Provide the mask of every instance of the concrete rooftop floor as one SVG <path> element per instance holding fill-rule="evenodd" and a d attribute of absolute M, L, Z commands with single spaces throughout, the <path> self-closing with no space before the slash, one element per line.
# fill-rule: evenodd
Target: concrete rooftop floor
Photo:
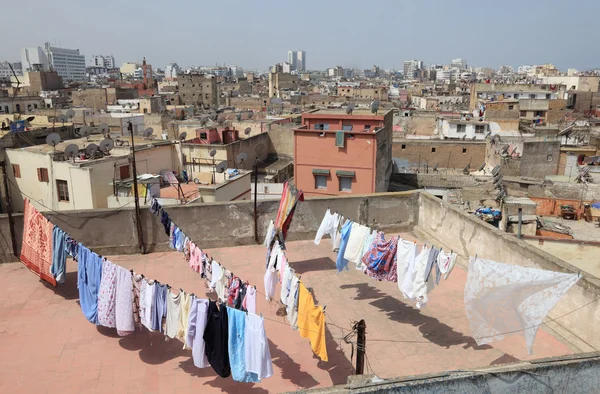
<path fill-rule="evenodd" d="M 352 373 L 351 346 L 340 339 L 349 332 L 352 321 L 365 319 L 367 326 L 367 371 L 384 378 L 471 368 L 571 353 L 568 346 L 541 328 L 536 338 L 533 357 L 527 354 L 523 337 L 517 335 L 487 346 L 478 346 L 470 336 L 463 303 L 463 293 L 467 272 L 458 265 L 448 280 L 442 282 L 430 295 L 430 303 L 421 311 L 404 302 L 396 284 L 376 281 L 353 269 L 336 275 L 330 239 L 324 239 L 318 247 L 311 241 L 288 242 L 288 257 L 307 287 L 312 287 L 318 303 L 326 305 L 329 363 L 322 362 L 313 355 L 308 342 L 276 315 L 277 305 L 269 303 L 262 296 L 258 297 L 257 310 L 263 313 L 273 362 L 274 376 L 257 384 L 240 383 L 218 377 L 211 368 L 201 369 L 193 367 L 190 350 L 183 350 L 178 340 L 165 341 L 160 334 L 143 331 L 121 339 L 114 330 L 92 325 L 84 317 L 79 306 L 76 285 L 76 264 L 68 260 L 67 284 L 54 288 L 46 285 L 19 263 L 0 265 L 0 276 L 4 279 L 0 291 L 0 393 L 49 393 L 109 392 L 116 393 L 179 393 L 194 392 L 259 393 L 292 391 L 303 388 L 324 387 L 345 383 L 348 375 Z M 199 295 L 205 294 L 205 282 L 190 270 L 178 252 L 142 255 L 110 256 L 111 261 L 171 285 L 175 291 L 181 288 Z M 213 249 L 206 252 L 226 267 L 264 292 L 263 282 L 265 249 L 263 245 Z M 412 234 L 400 234 L 403 238 L 417 241 Z"/>

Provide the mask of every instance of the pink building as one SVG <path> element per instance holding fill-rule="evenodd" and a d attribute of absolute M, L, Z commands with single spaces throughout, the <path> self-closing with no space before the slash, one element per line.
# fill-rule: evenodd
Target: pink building
<path fill-rule="evenodd" d="M 366 194 L 378 192 L 387 192 L 392 168 L 392 134 L 393 112 L 389 111 L 382 115 L 375 115 L 365 111 L 364 114 L 349 115 L 341 111 L 319 111 L 302 115 L 302 126 L 294 131 L 295 150 L 294 159 L 294 173 L 296 186 L 308 196 L 316 196 L 350 194 Z"/>

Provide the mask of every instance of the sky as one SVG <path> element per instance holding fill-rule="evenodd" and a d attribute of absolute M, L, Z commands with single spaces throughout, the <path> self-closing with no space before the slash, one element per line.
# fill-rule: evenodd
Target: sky
<path fill-rule="evenodd" d="M 501 65 L 539 64 L 552 63 L 560 69 L 574 68 L 584 70 L 600 67 L 600 29 L 596 23 L 600 8 L 600 0 L 505 0 L 501 1 L 443 0 L 410 1 L 402 0 L 276 0 L 244 0 L 171 2 L 162 0 L 129 1 L 105 0 L 101 2 L 29 0 L 25 8 L 19 1 L 4 1 L 0 6 L 3 22 L 0 26 L 0 61 L 19 61 L 21 47 L 42 46 L 47 41 L 56 46 L 80 50 L 84 55 L 113 54 L 118 65 L 126 61 L 141 61 L 144 56 L 154 68 L 163 68 L 172 61 L 183 67 L 206 65 L 236 65 L 253 70 L 264 70 L 276 63 L 286 61 L 288 50 L 306 50 L 307 69 L 323 69 L 339 65 L 349 68 L 369 68 L 376 65 L 384 69 L 402 69 L 403 60 L 418 59 L 427 64 L 448 64 L 454 58 L 465 58 L 470 66 L 497 68 Z"/>

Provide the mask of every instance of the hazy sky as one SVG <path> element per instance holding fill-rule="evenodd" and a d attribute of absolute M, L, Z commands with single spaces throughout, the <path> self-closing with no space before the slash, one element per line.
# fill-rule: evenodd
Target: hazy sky
<path fill-rule="evenodd" d="M 458 1 L 436 0 L 413 1 L 397 0 L 277 0 L 170 1 L 160 0 L 130 1 L 105 0 L 100 2 L 77 0 L 30 0 L 25 3 L 5 0 L 0 7 L 0 14 L 4 15 L 0 28 L 0 60 L 20 61 L 20 47 L 42 45 L 47 41 L 68 48 L 77 48 L 87 56 L 94 54 L 113 54 L 118 64 L 124 61 L 141 61 L 143 56 L 157 69 L 173 61 L 184 67 L 193 65 L 236 64 L 245 68 L 264 70 L 270 65 L 286 60 L 287 50 L 302 49 L 307 52 L 307 68 L 322 69 L 339 65 L 346 67 L 368 68 L 375 64 L 383 68 L 401 68 L 404 60 L 416 58 L 427 63 L 449 63 L 452 58 L 464 57 L 470 65 L 496 68 L 504 63 L 512 65 L 552 63 L 562 69 L 573 67 L 581 70 L 600 67 L 600 28 L 597 23 L 600 7 L 600 0 L 548 0 Z"/>

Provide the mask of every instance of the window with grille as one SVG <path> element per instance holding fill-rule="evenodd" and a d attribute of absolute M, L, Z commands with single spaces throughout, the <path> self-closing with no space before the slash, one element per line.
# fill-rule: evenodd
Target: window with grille
<path fill-rule="evenodd" d="M 324 175 L 315 175 L 315 189 L 327 189 L 327 177 Z"/>
<path fill-rule="evenodd" d="M 352 178 L 348 177 L 340 177 L 339 180 L 339 191 L 351 191 L 352 183 Z"/>
<path fill-rule="evenodd" d="M 61 202 L 69 202 L 69 199 L 68 184 L 66 180 L 56 180 L 57 188 L 58 201 Z"/>

